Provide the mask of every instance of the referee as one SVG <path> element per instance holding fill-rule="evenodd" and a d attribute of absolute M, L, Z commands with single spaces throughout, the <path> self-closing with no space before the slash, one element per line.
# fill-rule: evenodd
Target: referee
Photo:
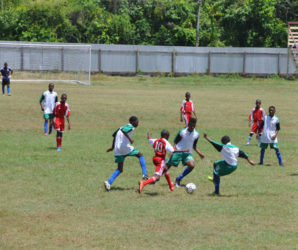
<path fill-rule="evenodd" d="M 12 95 L 10 93 L 10 78 L 13 73 L 13 70 L 12 69 L 8 67 L 8 63 L 6 62 L 5 61 L 4 66 L 1 70 L 2 80 L 2 92 L 4 96 L 5 94 L 5 85 L 7 85 L 7 90 L 8 96 Z"/>

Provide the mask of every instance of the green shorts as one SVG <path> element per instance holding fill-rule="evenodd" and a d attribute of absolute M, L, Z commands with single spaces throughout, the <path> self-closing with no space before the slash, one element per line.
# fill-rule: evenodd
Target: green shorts
<path fill-rule="evenodd" d="M 215 174 L 219 176 L 223 176 L 227 175 L 231 173 L 237 169 L 237 165 L 235 166 L 230 165 L 223 160 L 219 161 L 217 161 L 215 162 L 214 173 Z"/>
<path fill-rule="evenodd" d="M 273 149 L 279 149 L 279 147 L 278 143 L 261 143 L 260 146 L 262 149 L 267 149 L 269 144 L 270 144 L 270 148 Z"/>
<path fill-rule="evenodd" d="M 44 114 L 43 117 L 44 115 L 44 119 L 53 119 L 53 114 L 52 113 L 50 114 Z"/>
<path fill-rule="evenodd" d="M 129 154 L 125 155 L 122 155 L 114 156 L 116 164 L 117 163 L 125 162 L 124 161 L 127 156 L 136 156 L 139 152 L 140 151 L 134 148 L 133 151 L 132 150 Z"/>
<path fill-rule="evenodd" d="M 194 159 L 192 155 L 193 154 L 182 152 L 176 152 L 178 153 L 173 153 L 171 157 L 167 160 L 167 164 L 173 165 L 173 166 L 177 167 L 179 164 L 181 160 L 182 162 L 183 163 L 181 164 L 186 165 L 187 162 L 192 160 L 193 162 L 194 160 Z"/>

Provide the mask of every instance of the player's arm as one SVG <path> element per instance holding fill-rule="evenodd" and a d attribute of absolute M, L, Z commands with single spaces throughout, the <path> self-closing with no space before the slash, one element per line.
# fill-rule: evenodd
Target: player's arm
<path fill-rule="evenodd" d="M 183 114 L 184 114 L 183 110 L 183 106 L 181 106 L 180 111 L 180 120 L 182 123 L 183 119 Z M 182 103 L 182 105 L 183 105 L 183 104 Z"/>
<path fill-rule="evenodd" d="M 113 135 L 113 139 L 112 146 L 105 151 L 108 152 L 109 152 L 114 150 L 115 142 L 116 135 L 119 130 L 118 128 L 113 134 L 112 137 Z"/>
<path fill-rule="evenodd" d="M 123 131 L 123 129 L 121 129 L 122 133 L 127 137 L 131 144 L 133 144 L 134 141 L 133 140 L 128 134 L 127 132 Z"/>
<path fill-rule="evenodd" d="M 197 116 L 195 110 L 193 102 L 191 105 L 192 105 L 192 111 L 193 113 L 195 118 L 197 119 Z"/>
<path fill-rule="evenodd" d="M 215 149 L 219 152 L 222 150 L 223 146 L 220 144 L 210 139 L 207 135 L 207 133 L 204 133 L 204 137 L 207 141 L 213 145 Z"/>
<path fill-rule="evenodd" d="M 42 94 L 39 101 L 41 108 L 42 111 L 44 111 L 43 103 L 44 97 L 44 95 Z"/>
<path fill-rule="evenodd" d="M 277 123 L 276 126 L 276 132 L 274 136 L 273 135 L 271 139 L 274 140 L 275 140 L 278 135 L 280 128 L 280 123 Z"/>
<path fill-rule="evenodd" d="M 66 117 L 68 124 L 68 130 L 72 129 L 71 128 L 70 118 L 71 117 L 67 116 Z"/>
<path fill-rule="evenodd" d="M 241 150 L 239 150 L 239 157 L 242 158 L 246 159 L 249 163 L 249 164 L 254 165 L 256 165 L 256 163 L 248 158 L 248 155 Z"/>
<path fill-rule="evenodd" d="M 198 138 L 194 141 L 193 146 L 193 148 L 197 153 L 200 157 L 201 159 L 205 158 L 205 156 L 202 152 L 201 153 L 197 147 Z"/>

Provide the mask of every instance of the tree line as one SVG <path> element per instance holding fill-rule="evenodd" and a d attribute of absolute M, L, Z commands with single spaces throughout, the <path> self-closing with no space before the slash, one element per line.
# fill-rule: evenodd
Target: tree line
<path fill-rule="evenodd" d="M 25 41 L 89 43 L 114 44 L 159 45 L 194 46 L 196 41 L 196 22 L 198 7 L 198 0 L 51 0 L 0 0 L 1 5 L 0 22 L 0 40 Z M 287 47 L 287 21 L 298 21 L 298 0 L 202 0 L 199 33 L 199 46 L 267 47 Z"/>

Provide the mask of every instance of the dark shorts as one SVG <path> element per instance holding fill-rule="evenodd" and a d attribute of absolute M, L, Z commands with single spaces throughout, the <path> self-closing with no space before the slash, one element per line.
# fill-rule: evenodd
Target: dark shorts
<path fill-rule="evenodd" d="M 2 85 L 10 85 L 10 79 L 2 79 Z"/>

